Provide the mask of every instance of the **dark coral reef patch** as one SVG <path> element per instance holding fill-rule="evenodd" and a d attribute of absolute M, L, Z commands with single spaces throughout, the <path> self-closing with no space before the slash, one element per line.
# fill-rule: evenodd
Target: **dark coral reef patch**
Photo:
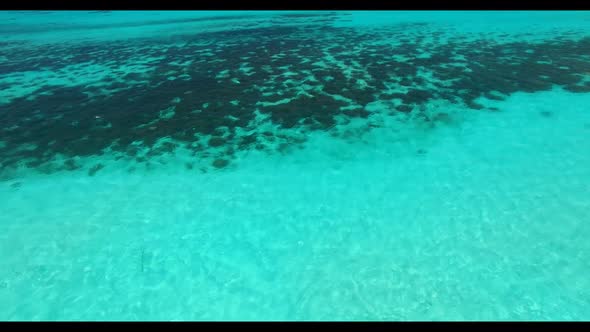
<path fill-rule="evenodd" d="M 227 156 L 219 156 L 220 149 L 232 156 L 238 151 L 250 149 L 288 151 L 285 145 L 301 145 L 301 141 L 280 139 L 280 135 L 295 129 L 304 131 L 332 130 L 342 118 L 369 119 L 371 114 L 365 106 L 379 100 L 395 100 L 399 102 L 388 111 L 403 113 L 420 112 L 425 104 L 437 98 L 463 104 L 475 110 L 485 109 L 477 98 L 501 100 L 507 95 L 519 91 L 531 92 L 551 89 L 555 84 L 577 93 L 590 92 L 590 86 L 580 74 L 590 72 L 590 39 L 571 40 L 557 39 L 538 43 L 451 39 L 444 43 L 425 43 L 425 37 L 438 38 L 442 34 L 431 30 L 427 24 L 359 31 L 347 28 L 334 28 L 325 22 L 332 21 L 337 14 L 303 15 L 315 23 L 300 27 L 280 26 L 205 33 L 160 42 L 137 40 L 124 43 L 55 45 L 34 47 L 20 46 L 5 48 L 5 60 L 0 66 L 0 78 L 20 72 L 46 70 L 60 71 L 77 64 L 96 64 L 120 68 L 127 65 L 135 55 L 141 54 L 151 61 L 149 71 L 127 74 L 119 78 L 107 76 L 97 84 L 52 85 L 42 81 L 31 94 L 14 97 L 0 106 L 0 168 L 23 166 L 40 169 L 61 155 L 66 159 L 56 170 L 75 170 L 81 167 L 76 158 L 101 154 L 108 149 L 138 162 L 147 162 L 152 157 L 174 153 L 180 147 L 190 149 L 196 157 L 213 156 L 212 168 L 226 168 L 230 162 Z M 398 36 L 397 43 L 389 45 L 373 43 L 384 35 Z M 264 120 L 276 128 L 276 133 L 258 128 Z M 441 113 L 434 121 L 445 124 L 451 120 Z M 103 168 L 97 164 L 88 171 L 91 176 Z M 161 143 L 161 139 L 170 139 L 177 143 Z M 11 87 L 2 82 L 3 89 Z"/>

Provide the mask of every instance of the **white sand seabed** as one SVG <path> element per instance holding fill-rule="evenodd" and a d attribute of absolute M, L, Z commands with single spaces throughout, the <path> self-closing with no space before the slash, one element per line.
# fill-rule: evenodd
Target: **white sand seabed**
<path fill-rule="evenodd" d="M 108 167 L 89 178 L 86 171 L 26 177 L 17 190 L 7 182 L 0 184 L 0 318 L 9 320 L 28 319 L 220 319 L 224 320 L 339 319 L 586 319 L 590 317 L 589 242 L 588 212 L 590 208 L 590 127 L 590 96 L 556 90 L 531 94 L 518 93 L 495 105 L 500 113 L 464 110 L 470 120 L 438 129 L 422 140 L 393 141 L 394 135 L 383 128 L 367 135 L 363 142 L 335 144 L 334 140 L 317 133 L 301 151 L 273 158 L 252 153 L 237 161 L 240 167 L 204 174 L 188 170 L 171 172 L 164 169 L 127 174 Z M 550 118 L 540 115 L 541 110 L 551 112 Z"/>

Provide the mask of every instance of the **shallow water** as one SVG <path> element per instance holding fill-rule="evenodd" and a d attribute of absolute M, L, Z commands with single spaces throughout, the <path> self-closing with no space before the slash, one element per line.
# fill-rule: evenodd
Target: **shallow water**
<path fill-rule="evenodd" d="M 0 89 L 0 320 L 588 320 L 590 316 L 590 225 L 590 111 L 590 13 L 577 12 L 0 12 Z"/>

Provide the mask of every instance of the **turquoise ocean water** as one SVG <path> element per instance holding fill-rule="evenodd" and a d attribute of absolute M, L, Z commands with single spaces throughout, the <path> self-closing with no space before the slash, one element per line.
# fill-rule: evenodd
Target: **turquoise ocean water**
<path fill-rule="evenodd" d="M 590 50 L 590 12 L 270 12 L 241 11 L 213 12 L 13 12 L 0 13 L 0 320 L 590 320 Z"/>

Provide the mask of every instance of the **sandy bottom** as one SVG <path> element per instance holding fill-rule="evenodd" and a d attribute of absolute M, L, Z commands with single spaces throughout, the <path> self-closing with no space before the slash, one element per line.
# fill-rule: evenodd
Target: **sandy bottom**
<path fill-rule="evenodd" d="M 180 168 L 130 174 L 108 167 L 91 178 L 83 171 L 31 177 L 0 183 L 0 320 L 467 320 L 586 320 L 590 318 L 590 227 L 588 213 L 590 206 L 590 96 L 554 91 L 532 94 L 516 94 L 498 104 L 499 113 L 464 110 L 464 122 L 441 127 L 424 137 L 408 135 L 403 138 L 391 127 L 377 129 L 357 143 L 344 143 L 320 134 L 310 138 L 306 148 L 286 156 L 272 156 L 253 153 L 240 157 L 240 167 L 202 174 Z"/>

